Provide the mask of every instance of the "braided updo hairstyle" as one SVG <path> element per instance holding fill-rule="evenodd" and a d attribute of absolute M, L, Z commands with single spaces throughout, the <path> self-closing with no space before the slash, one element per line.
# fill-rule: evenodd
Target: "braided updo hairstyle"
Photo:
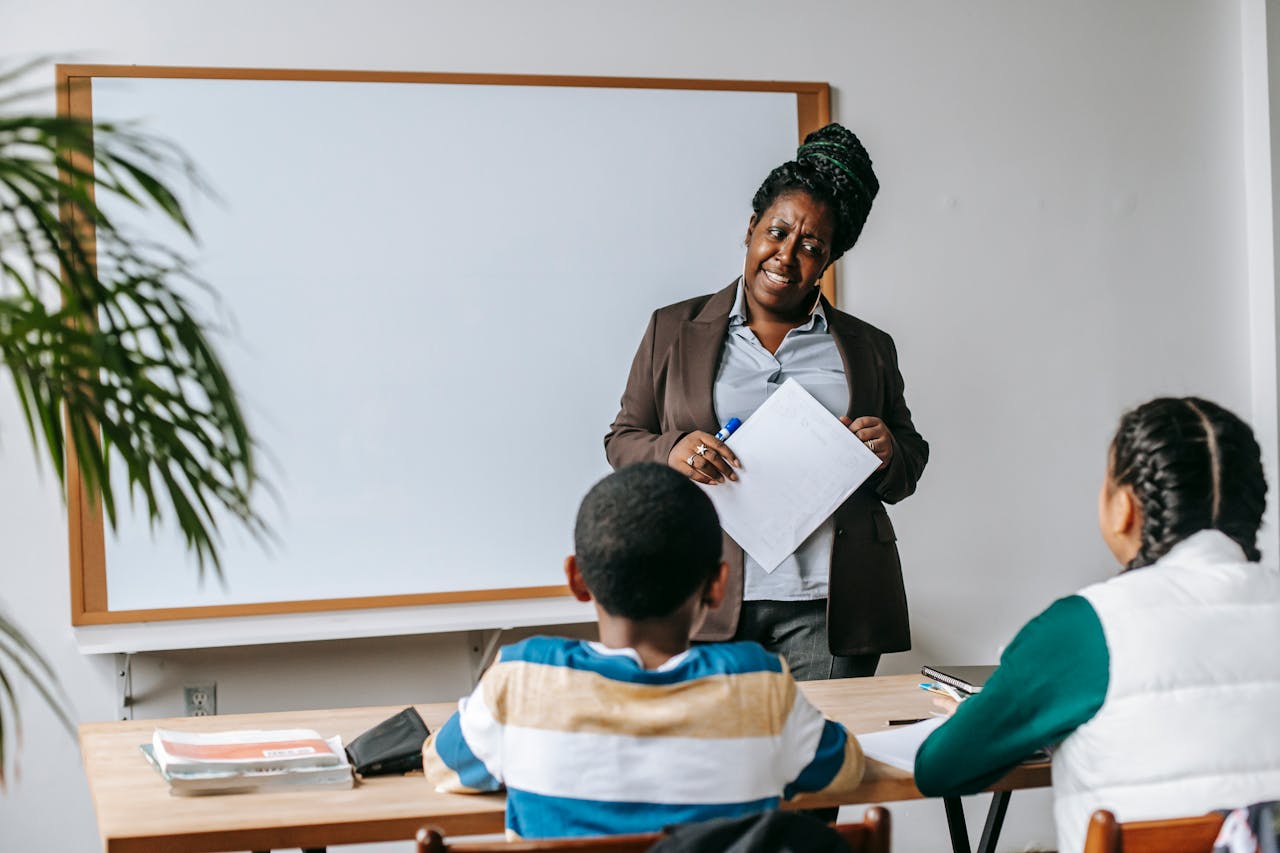
<path fill-rule="evenodd" d="M 1111 481 L 1134 489 L 1141 512 L 1141 546 L 1127 569 L 1139 568 L 1155 562 L 1186 537 L 1205 529 L 1218 529 L 1238 543 L 1251 562 L 1261 559 L 1255 541 L 1265 507 L 1266 485 L 1258 445 L 1249 426 L 1231 412 L 1211 402 L 1196 397 L 1155 399 L 1123 415 L 1111 447 Z"/>
<path fill-rule="evenodd" d="M 829 261 L 834 262 L 856 243 L 879 188 L 870 157 L 856 136 L 844 126 L 833 123 L 808 134 L 798 150 L 796 159 L 778 166 L 766 178 L 753 197 L 752 206 L 757 218 L 780 197 L 801 190 L 828 207 L 835 219 L 833 242 Z"/>

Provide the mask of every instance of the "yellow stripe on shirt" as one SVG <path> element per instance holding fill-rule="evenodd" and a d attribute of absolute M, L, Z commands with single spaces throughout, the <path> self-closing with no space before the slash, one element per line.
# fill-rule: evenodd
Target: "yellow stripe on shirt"
<path fill-rule="evenodd" d="M 801 793 L 794 797 L 795 801 L 802 802 L 812 797 L 839 796 L 848 794 L 859 786 L 865 771 L 865 758 L 860 745 L 853 734 L 849 733 L 845 744 L 843 765 L 828 784 L 818 791 L 810 793 Z"/>
<path fill-rule="evenodd" d="M 568 732 L 644 737 L 737 738 L 778 736 L 795 702 L 795 684 L 787 671 L 716 675 L 667 685 L 646 685 L 614 680 L 593 672 L 554 665 L 516 661 L 496 664 L 485 678 L 485 703 L 499 724 Z"/>
<path fill-rule="evenodd" d="M 456 771 L 449 767 L 439 755 L 435 748 L 435 743 L 439 731 L 430 734 L 423 746 L 424 766 L 424 774 L 428 782 L 438 791 L 444 793 L 486 793 L 462 784 Z"/>

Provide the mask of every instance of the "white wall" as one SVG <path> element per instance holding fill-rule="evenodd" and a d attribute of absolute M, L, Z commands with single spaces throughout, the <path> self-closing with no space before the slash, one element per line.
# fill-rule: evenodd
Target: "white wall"
<path fill-rule="evenodd" d="M 1242 111 L 1243 125 L 1246 224 L 1245 229 L 1247 274 L 1249 285 L 1249 303 L 1252 424 L 1262 434 L 1275 435 L 1278 426 L 1277 369 L 1276 257 L 1275 178 L 1272 167 L 1273 151 L 1273 124 L 1280 116 L 1271 106 L 1280 91 L 1271 80 L 1280 70 L 1271 68 L 1268 45 L 1275 44 L 1280 25 L 1276 15 L 1267 16 L 1267 0 L 1241 0 Z M 1270 501 L 1263 522 L 1265 543 L 1274 545 L 1277 533 L 1277 502 Z M 1273 452 L 1264 457 L 1265 472 L 1269 483 L 1277 481 L 1277 459 Z"/>
<path fill-rule="evenodd" d="M 1248 415 L 1252 409 L 1240 4 L 1211 2 L 891 2 L 715 0 L 629 4 L 579 0 L 441 4 L 402 0 L 185 3 L 0 0 L 0 57 L 45 55 L 85 62 L 820 80 L 835 86 L 835 116 L 863 136 L 884 186 L 862 241 L 842 268 L 842 305 L 895 334 L 918 424 L 934 451 L 918 494 L 895 510 L 915 626 L 915 651 L 886 659 L 881 672 L 911 672 L 923 662 L 990 661 L 1018 626 L 1055 597 L 1114 571 L 1094 527 L 1094 499 L 1110 431 L 1122 409 L 1160 393 L 1200 393 Z M 182 682 L 215 677 L 222 712 L 447 699 L 466 687 L 465 637 L 453 636 L 144 656 L 134 667 L 139 717 L 177 713 Z M 57 491 L 34 474 L 15 404 L 0 391 L 0 596 L 55 662 L 83 720 L 110 719 L 115 696 L 110 661 L 78 656 L 68 626 L 65 527 Z M 74 748 L 27 692 L 23 774 L 0 799 L 0 849 L 90 850 L 96 845 L 93 817 Z M 1053 839 L 1046 792 L 1014 796 L 1003 850 Z M 932 850 L 944 843 L 940 804 L 894 806 L 898 850 Z M 690 295 L 714 289 L 719 281 L 690 282 Z M 725 128 L 725 145 L 752 127 Z"/>

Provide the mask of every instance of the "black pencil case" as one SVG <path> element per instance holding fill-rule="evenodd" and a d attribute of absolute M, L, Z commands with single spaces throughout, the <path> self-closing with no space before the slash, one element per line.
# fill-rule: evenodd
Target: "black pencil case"
<path fill-rule="evenodd" d="M 347 756 L 357 774 L 367 776 L 399 774 L 422 769 L 422 748 L 429 734 L 428 728 L 416 710 L 410 707 L 379 723 L 356 738 L 346 747 Z"/>

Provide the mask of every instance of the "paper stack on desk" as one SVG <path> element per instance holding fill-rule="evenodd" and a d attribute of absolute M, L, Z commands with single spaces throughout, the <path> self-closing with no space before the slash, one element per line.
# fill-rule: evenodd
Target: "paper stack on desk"
<path fill-rule="evenodd" d="M 723 529 L 769 573 L 787 557 L 843 503 L 881 464 L 880 459 L 794 379 L 788 379 L 725 442 L 743 463 L 737 480 L 704 487 L 716 508 Z"/>
<path fill-rule="evenodd" d="M 924 720 L 914 724 L 891 728 L 876 732 L 858 734 L 857 739 L 866 757 L 908 772 L 913 772 L 916 754 L 926 738 L 949 718 L 944 715 Z"/>
<path fill-rule="evenodd" d="M 316 787 L 353 787 L 352 770 L 339 737 L 324 739 L 314 730 L 236 731 L 204 733 L 182 732 L 157 728 L 150 743 L 140 748 L 169 784 L 171 793 L 177 795 L 244 792 L 301 786 Z"/>

